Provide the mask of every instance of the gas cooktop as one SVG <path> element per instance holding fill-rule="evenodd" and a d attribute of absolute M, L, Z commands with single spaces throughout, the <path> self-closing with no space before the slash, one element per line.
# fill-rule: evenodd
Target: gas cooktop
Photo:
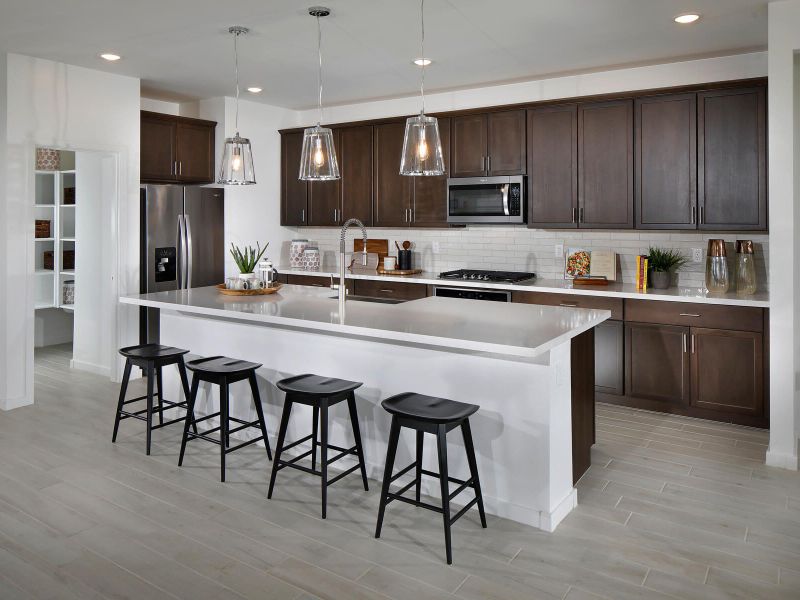
<path fill-rule="evenodd" d="M 469 280 L 495 282 L 515 283 L 531 279 L 535 277 L 535 273 L 521 272 L 499 271 L 481 270 L 462 269 L 451 271 L 443 272 L 439 274 L 439 279 L 462 280 Z"/>

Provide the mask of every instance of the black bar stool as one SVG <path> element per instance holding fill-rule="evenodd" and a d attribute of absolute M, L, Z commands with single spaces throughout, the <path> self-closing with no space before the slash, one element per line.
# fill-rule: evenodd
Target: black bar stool
<path fill-rule="evenodd" d="M 451 525 L 477 503 L 482 527 L 487 527 L 481 490 L 470 427 L 468 418 L 478 410 L 480 406 L 414 393 L 403 393 L 384 400 L 381 405 L 392 415 L 392 420 L 375 537 L 379 539 L 386 506 L 394 499 L 443 514 L 447 562 L 452 565 L 451 536 Z M 446 433 L 460 425 L 462 433 L 470 471 L 470 478 L 465 481 L 448 476 Z M 416 461 L 392 475 L 401 426 L 416 430 Z M 439 474 L 422 468 L 424 432 L 437 435 Z M 420 501 L 422 474 L 440 479 L 442 506 L 438 506 Z M 451 518 L 450 513 L 450 500 L 469 487 L 474 489 L 475 497 Z M 390 484 L 411 470 L 415 468 L 415 479 L 396 492 L 390 492 Z M 415 500 L 402 495 L 415 485 Z M 449 482 L 457 483 L 459 487 L 451 493 L 449 489 Z"/>
<path fill-rule="evenodd" d="M 327 501 L 327 487 L 360 468 L 365 491 L 368 485 L 354 392 L 362 383 L 349 381 L 310 374 L 304 374 L 281 380 L 276 386 L 287 393 L 281 420 L 275 456 L 273 464 L 268 493 L 270 499 L 272 495 L 277 472 L 287 466 L 321 477 L 322 511 L 322 518 L 326 519 Z M 333 445 L 328 442 L 328 408 L 347 400 L 355 443 L 354 447 L 346 448 Z M 309 405 L 313 410 L 312 434 L 284 446 L 291 409 L 294 403 Z M 341 473 L 329 480 L 327 471 L 329 465 L 348 455 L 358 456 L 358 464 Z M 311 449 L 288 460 L 280 459 L 283 452 L 311 439 Z M 312 458 L 311 468 L 296 463 L 310 454 Z M 320 470 L 316 469 L 317 446 L 320 446 Z M 328 460 L 328 449 L 340 452 L 332 458 Z M 318 442 L 318 428 L 321 434 Z"/>
<path fill-rule="evenodd" d="M 151 431 L 187 419 L 185 416 L 164 422 L 164 411 L 174 408 L 187 408 L 189 393 L 188 381 L 183 357 L 189 351 L 178 348 L 156 344 L 146 344 L 121 348 L 119 352 L 126 360 L 120 391 L 112 439 L 112 444 L 116 441 L 120 420 L 131 418 L 146 421 L 146 454 L 150 455 L 151 443 Z M 181 402 L 174 402 L 163 399 L 162 368 L 172 364 L 176 364 L 180 375 L 185 399 Z M 143 396 L 125 400 L 132 368 L 136 366 L 145 369 L 147 379 L 147 393 Z M 132 412 L 124 409 L 125 405 L 142 400 L 147 400 L 146 408 Z M 152 425 L 152 417 L 154 412 L 158 414 L 159 421 L 158 425 Z M 154 408 L 153 403 L 156 396 L 158 397 L 158 407 Z M 153 391 L 156 384 L 158 392 Z"/>
<path fill-rule="evenodd" d="M 264 441 L 268 458 L 272 458 L 255 372 L 263 365 L 220 356 L 192 360 L 186 364 L 187 368 L 194 373 L 189 397 L 188 410 L 189 417 L 185 423 L 178 464 L 182 466 L 187 440 L 198 438 L 219 445 L 221 462 L 221 481 L 225 482 L 225 458 L 227 454 L 262 440 Z M 247 379 L 250 385 L 258 420 L 250 422 L 229 415 L 229 385 Z M 205 381 L 220 386 L 220 411 L 197 419 L 193 415 L 200 381 Z M 230 435 L 250 427 L 259 428 L 262 435 L 230 448 Z M 221 423 L 216 427 L 198 433 L 195 425 L 219 415 Z M 208 435 L 219 431 L 219 440 Z M 230 429 L 230 421 L 239 425 Z M 190 424 L 196 429 L 193 433 L 189 431 Z"/>

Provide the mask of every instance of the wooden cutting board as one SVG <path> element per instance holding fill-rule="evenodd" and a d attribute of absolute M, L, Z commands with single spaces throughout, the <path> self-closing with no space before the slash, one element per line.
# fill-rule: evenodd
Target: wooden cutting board
<path fill-rule="evenodd" d="M 367 244 L 367 253 L 374 253 L 379 255 L 379 265 L 383 264 L 383 258 L 389 255 L 389 241 L 386 239 L 368 239 Z M 354 252 L 361 252 L 364 248 L 363 240 L 358 238 L 354 240 Z"/>

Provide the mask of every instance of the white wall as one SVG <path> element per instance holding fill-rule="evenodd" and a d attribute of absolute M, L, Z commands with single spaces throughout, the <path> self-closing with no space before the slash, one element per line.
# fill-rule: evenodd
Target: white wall
<path fill-rule="evenodd" d="M 773 255 L 782 257 L 771 265 L 770 362 L 770 410 L 771 432 L 767 464 L 798 469 L 797 441 L 800 430 L 800 328 L 798 313 L 800 306 L 800 208 L 796 205 L 800 194 L 800 168 L 797 163 L 800 155 L 800 112 L 795 54 L 800 48 L 800 0 L 769 3 L 768 20 L 769 85 L 768 112 L 769 120 L 768 131 L 769 191 L 770 195 L 769 214 L 770 239 Z"/>
<path fill-rule="evenodd" d="M 153 99 L 142 97 L 140 104 L 141 110 L 174 115 L 179 115 L 181 114 L 180 110 L 181 104 L 176 102 L 171 102 Z"/>
<path fill-rule="evenodd" d="M 35 311 L 35 323 L 34 346 L 37 348 L 66 343 L 73 341 L 73 333 L 74 321 L 73 314 L 69 313 L 58 308 L 51 308 L 49 309 L 41 309 Z"/>
<path fill-rule="evenodd" d="M 4 286 L 0 288 L 0 409 L 11 408 L 20 403 L 24 403 L 24 396 L 20 396 L 10 383 L 7 374 L 14 363 L 9 354 L 11 347 L 8 343 L 7 320 L 4 316 L 7 312 L 7 302 L 9 294 L 5 290 L 10 287 L 7 277 L 7 266 L 9 254 L 9 236 L 10 224 L 6 217 L 7 211 L 7 199 L 10 188 L 8 181 L 7 156 L 7 106 L 8 102 L 7 89 L 7 60 L 5 54 L 0 53 L 0 283 Z M 17 397 L 12 400 L 12 391 Z"/>
<path fill-rule="evenodd" d="M 33 402 L 33 342 L 34 320 L 32 290 L 33 254 L 33 219 L 32 214 L 35 146 L 44 146 L 72 150 L 99 150 L 115 154 L 118 161 L 118 194 L 121 208 L 103 226 L 112 230 L 119 226 L 119 240 L 110 253 L 110 263 L 116 268 L 103 275 L 111 279 L 116 294 L 138 292 L 139 278 L 138 241 L 139 136 L 140 85 L 137 79 L 14 54 L 0 55 L 2 85 L 6 90 L 7 107 L 2 121 L 7 131 L 5 149 L 7 174 L 4 198 L 0 198 L 0 218 L 5 228 L 2 287 L 0 291 L 0 320 L 5 331 L 0 339 L 0 408 L 6 409 Z M 117 324 L 106 334 L 112 337 L 114 345 L 135 340 L 138 312 L 119 308 Z"/>

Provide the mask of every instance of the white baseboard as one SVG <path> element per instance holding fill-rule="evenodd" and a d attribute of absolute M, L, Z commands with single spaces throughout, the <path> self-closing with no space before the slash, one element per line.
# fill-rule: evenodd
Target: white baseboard
<path fill-rule="evenodd" d="M 70 362 L 70 368 L 87 372 L 110 378 L 111 374 L 111 371 L 109 367 L 83 361 L 73 358 Z"/>
<path fill-rule="evenodd" d="M 0 398 L 0 410 L 8 411 L 24 406 L 33 405 L 33 400 L 26 397 L 18 397 L 16 398 Z"/>
<path fill-rule="evenodd" d="M 775 451 L 768 450 L 766 454 L 766 465 L 795 471 L 798 471 L 798 455 L 796 454 L 773 452 Z"/>

